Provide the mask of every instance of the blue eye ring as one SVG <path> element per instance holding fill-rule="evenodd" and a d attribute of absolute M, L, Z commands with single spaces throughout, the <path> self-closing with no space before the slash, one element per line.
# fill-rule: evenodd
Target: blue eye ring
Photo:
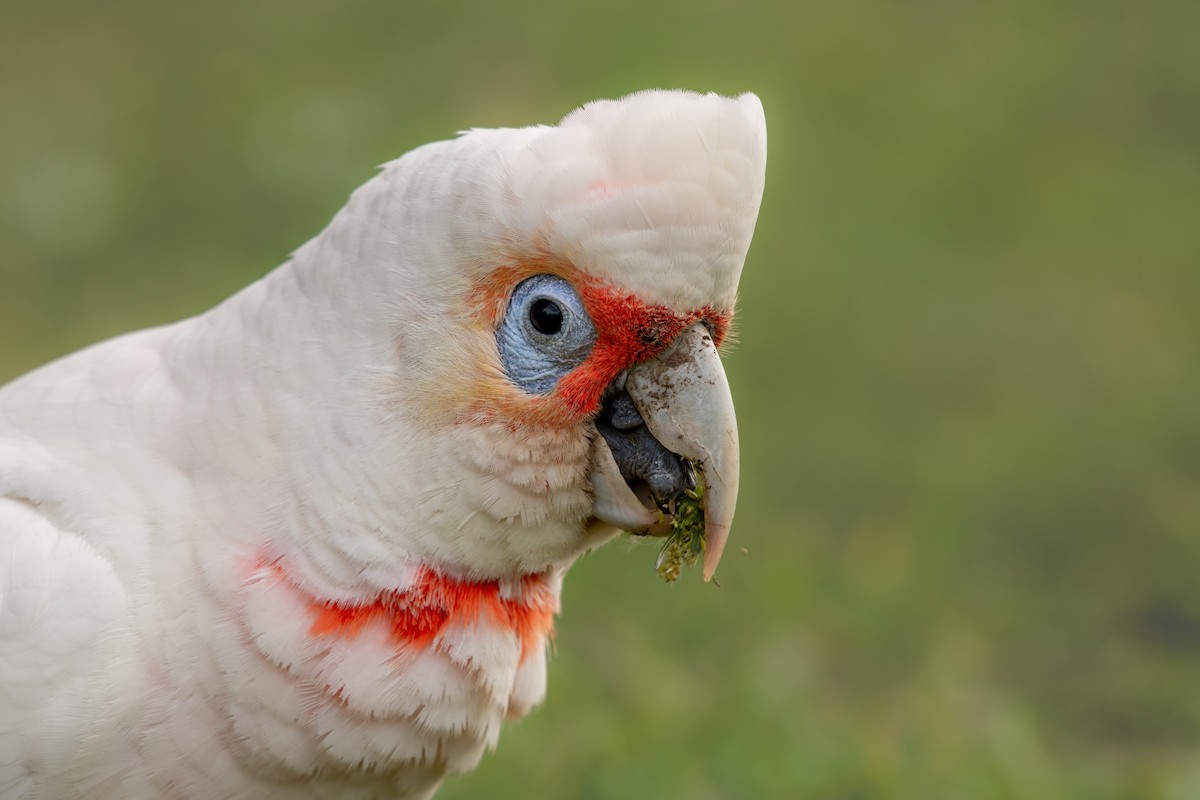
<path fill-rule="evenodd" d="M 542 274 L 525 279 L 514 287 L 507 308 L 496 333 L 498 351 L 505 373 L 515 385 L 529 394 L 542 395 L 551 393 L 561 378 L 586 360 L 596 340 L 596 331 L 579 294 L 570 282 L 556 275 Z"/>

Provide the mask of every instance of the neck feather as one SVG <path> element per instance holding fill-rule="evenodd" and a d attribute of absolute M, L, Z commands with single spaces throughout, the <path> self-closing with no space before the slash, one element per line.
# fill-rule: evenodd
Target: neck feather
<path fill-rule="evenodd" d="M 482 626 L 513 634 L 520 647 L 520 661 L 524 662 L 531 652 L 553 635 L 553 619 L 558 610 L 558 591 L 551 584 L 548 573 L 530 574 L 514 580 L 467 580 L 440 573 L 425 565 L 418 566 L 412 584 L 406 588 L 384 591 L 365 601 L 348 601 L 311 595 L 290 580 L 281 564 L 277 562 L 268 568 L 304 597 L 312 620 L 308 632 L 311 637 L 355 638 L 367 625 L 383 624 L 396 646 L 425 648 L 436 644 L 441 633 L 449 626 L 477 627 Z"/>

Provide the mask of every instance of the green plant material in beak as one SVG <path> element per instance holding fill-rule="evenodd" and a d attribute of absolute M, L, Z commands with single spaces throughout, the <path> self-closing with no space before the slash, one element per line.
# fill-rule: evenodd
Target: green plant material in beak
<path fill-rule="evenodd" d="M 656 563 L 656 571 L 668 583 L 674 582 L 680 575 L 683 569 L 695 566 L 705 549 L 704 480 L 703 472 L 697 469 L 696 489 L 687 491 L 676 501 L 671 523 L 671 530 L 661 550 Z"/>

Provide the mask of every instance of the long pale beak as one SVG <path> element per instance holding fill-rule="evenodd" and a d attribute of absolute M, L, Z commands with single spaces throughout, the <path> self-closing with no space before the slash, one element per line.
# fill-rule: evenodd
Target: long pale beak
<path fill-rule="evenodd" d="M 711 580 L 725 547 L 735 509 L 739 480 L 739 441 L 734 407 L 728 382 L 712 336 L 703 324 L 697 323 L 678 336 L 671 348 L 653 359 L 631 369 L 626 379 L 625 388 L 655 439 L 672 452 L 698 463 L 703 473 L 705 530 L 704 580 Z"/>

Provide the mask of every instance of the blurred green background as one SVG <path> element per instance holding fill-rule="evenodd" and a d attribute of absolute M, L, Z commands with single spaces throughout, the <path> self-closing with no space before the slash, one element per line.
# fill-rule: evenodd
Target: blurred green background
<path fill-rule="evenodd" d="M 377 163 L 466 127 L 553 122 L 578 103 L 654 85 L 761 94 L 771 130 L 767 193 L 741 291 L 740 343 L 727 360 L 743 426 L 744 466 L 740 513 L 717 589 L 692 574 L 668 588 L 653 573 L 654 549 L 621 542 L 579 563 L 568 580 L 547 707 L 509 729 L 475 775 L 448 781 L 440 798 L 1200 798 L 1200 2 L 886 2 L 746 4 L 717 0 L 575 4 L 419 2 L 106 2 L 7 0 L 0 16 L 0 381 L 101 337 L 199 312 L 263 273 L 318 230 Z"/>

